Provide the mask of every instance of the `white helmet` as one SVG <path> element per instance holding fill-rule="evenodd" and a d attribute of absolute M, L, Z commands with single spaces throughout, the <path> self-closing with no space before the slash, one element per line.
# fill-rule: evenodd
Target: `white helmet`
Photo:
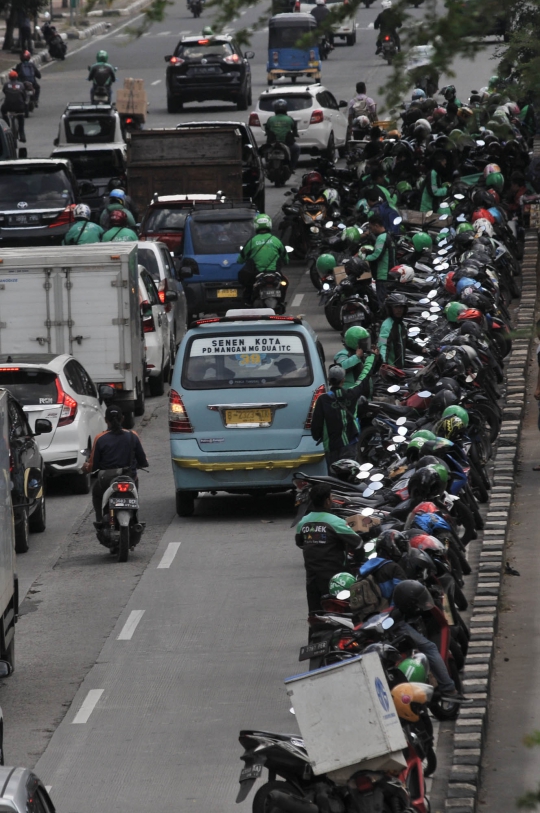
<path fill-rule="evenodd" d="M 48 11 L 43 14 L 43 17 L 45 21 L 49 21 L 51 18 L 50 14 Z"/>
<path fill-rule="evenodd" d="M 404 284 L 410 282 L 414 280 L 414 270 L 411 266 L 405 265 L 400 265 L 391 269 L 392 274 L 399 276 L 399 283 Z"/>
<path fill-rule="evenodd" d="M 420 132 L 424 135 L 427 136 L 431 134 L 431 126 L 429 122 L 425 119 L 418 119 L 414 125 L 414 132 Z"/>
<path fill-rule="evenodd" d="M 90 220 L 91 218 L 91 210 L 88 205 L 83 203 L 79 203 L 74 207 L 73 214 L 75 219 L 79 219 Z"/>
<path fill-rule="evenodd" d="M 383 9 L 387 9 L 392 7 L 392 0 L 382 0 L 381 5 L 381 6 Z"/>
<path fill-rule="evenodd" d="M 357 117 L 353 120 L 353 126 L 363 129 L 369 128 L 371 125 L 370 119 L 366 115 L 362 115 Z"/>
<path fill-rule="evenodd" d="M 478 218 L 473 224 L 473 228 L 477 235 L 480 236 L 486 234 L 490 237 L 493 237 L 494 232 L 493 227 L 489 220 L 482 218 Z"/>
<path fill-rule="evenodd" d="M 325 4 L 325 0 L 315 0 L 316 4 L 319 5 L 323 5 Z"/>

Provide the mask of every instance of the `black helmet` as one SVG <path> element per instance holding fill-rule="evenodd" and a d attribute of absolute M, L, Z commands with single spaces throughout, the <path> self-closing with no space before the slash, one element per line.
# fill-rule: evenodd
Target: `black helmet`
<path fill-rule="evenodd" d="M 330 366 L 328 373 L 328 381 L 330 385 L 339 387 L 345 378 L 346 373 L 343 368 L 339 365 L 335 365 Z"/>
<path fill-rule="evenodd" d="M 411 580 L 405 580 L 396 585 L 393 595 L 393 601 L 395 606 L 405 618 L 417 615 L 421 612 L 428 610 L 434 607 L 434 603 L 430 594 L 426 587 L 417 581 Z"/>
<path fill-rule="evenodd" d="M 287 114 L 287 103 L 285 99 L 280 98 L 273 103 L 273 107 L 275 114 Z"/>
<path fill-rule="evenodd" d="M 439 474 L 435 469 L 428 467 L 419 468 L 411 477 L 408 486 L 409 495 L 414 500 L 430 500 L 440 495 L 444 491 L 444 486 L 441 478 Z"/>
<path fill-rule="evenodd" d="M 385 303 L 386 312 L 390 315 L 393 307 L 404 307 L 404 316 L 407 312 L 408 306 L 408 302 L 407 298 L 403 293 L 393 292 L 386 298 Z"/>
<path fill-rule="evenodd" d="M 435 575 L 437 570 L 435 565 L 429 554 L 422 550 L 415 548 L 411 548 L 409 554 L 401 561 L 401 565 L 407 576 L 411 579 L 423 578 L 426 572 L 431 575 Z"/>
<path fill-rule="evenodd" d="M 449 390 L 453 392 L 460 398 L 461 396 L 461 388 L 457 382 L 452 378 L 446 377 L 442 377 L 434 384 L 431 391 L 435 394 L 443 390 Z"/>
<path fill-rule="evenodd" d="M 388 663 L 395 664 L 399 663 L 402 659 L 402 655 L 393 645 L 382 642 L 377 642 L 367 646 L 362 650 L 363 654 L 375 652 L 379 655 L 380 659 Z"/>
<path fill-rule="evenodd" d="M 402 532 L 395 530 L 386 530 L 376 539 L 376 551 L 379 556 L 398 562 L 409 550 L 409 543 L 407 538 Z"/>
<path fill-rule="evenodd" d="M 344 263 L 347 274 L 352 276 L 359 277 L 365 273 L 370 273 L 370 267 L 367 261 L 363 260 L 358 256 L 353 257 L 345 263 Z"/>
<path fill-rule="evenodd" d="M 453 390 L 445 389 L 437 393 L 430 402 L 428 411 L 431 416 L 435 415 L 439 415 L 449 406 L 459 404 L 460 398 Z"/>
<path fill-rule="evenodd" d="M 479 325 L 472 321 L 464 321 L 460 327 L 460 333 L 464 336 L 471 336 L 482 341 L 485 337 L 482 330 Z"/>
<path fill-rule="evenodd" d="M 360 465 L 357 461 L 350 459 L 341 459 L 331 464 L 330 468 L 333 475 L 341 480 L 347 482 L 354 483 L 356 476 L 360 470 Z"/>

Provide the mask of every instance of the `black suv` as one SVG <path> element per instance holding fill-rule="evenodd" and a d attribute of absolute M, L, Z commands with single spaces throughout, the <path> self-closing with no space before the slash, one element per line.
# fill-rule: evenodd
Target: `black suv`
<path fill-rule="evenodd" d="M 196 128 L 226 128 L 240 131 L 242 139 L 242 176 L 243 200 L 254 203 L 260 212 L 265 212 L 265 176 L 262 162 L 255 139 L 251 130 L 245 122 L 227 121 L 192 121 L 177 125 L 177 129 Z"/>
<path fill-rule="evenodd" d="M 248 60 L 254 57 L 252 50 L 243 53 L 230 36 L 219 35 L 208 37 L 183 37 L 178 44 L 173 55 L 166 56 L 165 61 L 169 63 L 166 73 L 167 107 L 169 113 L 180 112 L 185 102 L 192 101 L 221 100 L 235 102 L 238 110 L 247 110 L 252 101 L 251 80 L 251 71 Z"/>

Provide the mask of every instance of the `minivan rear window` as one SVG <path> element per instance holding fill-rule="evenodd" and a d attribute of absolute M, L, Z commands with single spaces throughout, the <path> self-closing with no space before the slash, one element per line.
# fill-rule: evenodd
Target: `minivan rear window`
<path fill-rule="evenodd" d="M 56 385 L 56 374 L 49 371 L 25 369 L 0 370 L 0 387 L 9 390 L 14 397 L 24 406 L 49 405 L 58 403 L 58 391 Z"/>
<path fill-rule="evenodd" d="M 247 334 L 208 335 L 192 338 L 186 349 L 182 373 L 182 388 L 189 390 L 292 387 L 309 386 L 313 381 L 313 372 L 304 339 L 299 333 L 259 332 Z"/>
<path fill-rule="evenodd" d="M 198 220 L 194 218 L 191 222 L 191 235 L 195 254 L 207 255 L 214 254 L 233 254 L 239 252 L 241 248 L 254 234 L 253 217 L 247 219 L 235 219 L 219 221 L 203 220 Z"/>
<path fill-rule="evenodd" d="M 311 108 L 313 100 L 310 94 L 294 94 L 286 93 L 282 98 L 287 102 L 287 111 L 289 112 L 302 110 Z M 259 110 L 267 112 L 273 112 L 277 97 L 274 95 L 267 95 L 269 96 L 264 96 L 259 99 Z"/>
<path fill-rule="evenodd" d="M 75 202 L 73 196 L 71 184 L 64 170 L 56 166 L 27 167 L 0 166 L 0 209 L 17 209 L 36 208 L 43 209 L 64 207 Z"/>

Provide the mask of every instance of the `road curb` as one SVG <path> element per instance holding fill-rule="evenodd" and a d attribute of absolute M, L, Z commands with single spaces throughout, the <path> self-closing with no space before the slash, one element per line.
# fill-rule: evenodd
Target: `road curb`
<path fill-rule="evenodd" d="M 514 474 L 519 445 L 521 423 L 525 409 L 526 377 L 532 350 L 532 337 L 513 339 L 512 350 L 507 359 L 503 405 L 503 419 L 494 461 L 493 482 L 481 547 L 476 590 L 470 623 L 471 639 L 463 673 L 464 692 L 474 700 L 472 707 L 463 710 L 455 724 L 452 763 L 445 806 L 447 813 L 476 813 L 481 774 L 481 762 L 485 743 L 490 685 L 494 656 L 494 642 L 497 631 L 500 591 L 506 562 L 505 551 L 509 528 L 509 514 L 515 486 Z M 534 324 L 537 293 L 537 271 L 539 255 L 538 229 L 528 229 L 525 236 L 524 254 L 522 262 L 522 289 L 514 327 L 524 332 Z M 540 153 L 540 140 L 533 151 Z"/>

